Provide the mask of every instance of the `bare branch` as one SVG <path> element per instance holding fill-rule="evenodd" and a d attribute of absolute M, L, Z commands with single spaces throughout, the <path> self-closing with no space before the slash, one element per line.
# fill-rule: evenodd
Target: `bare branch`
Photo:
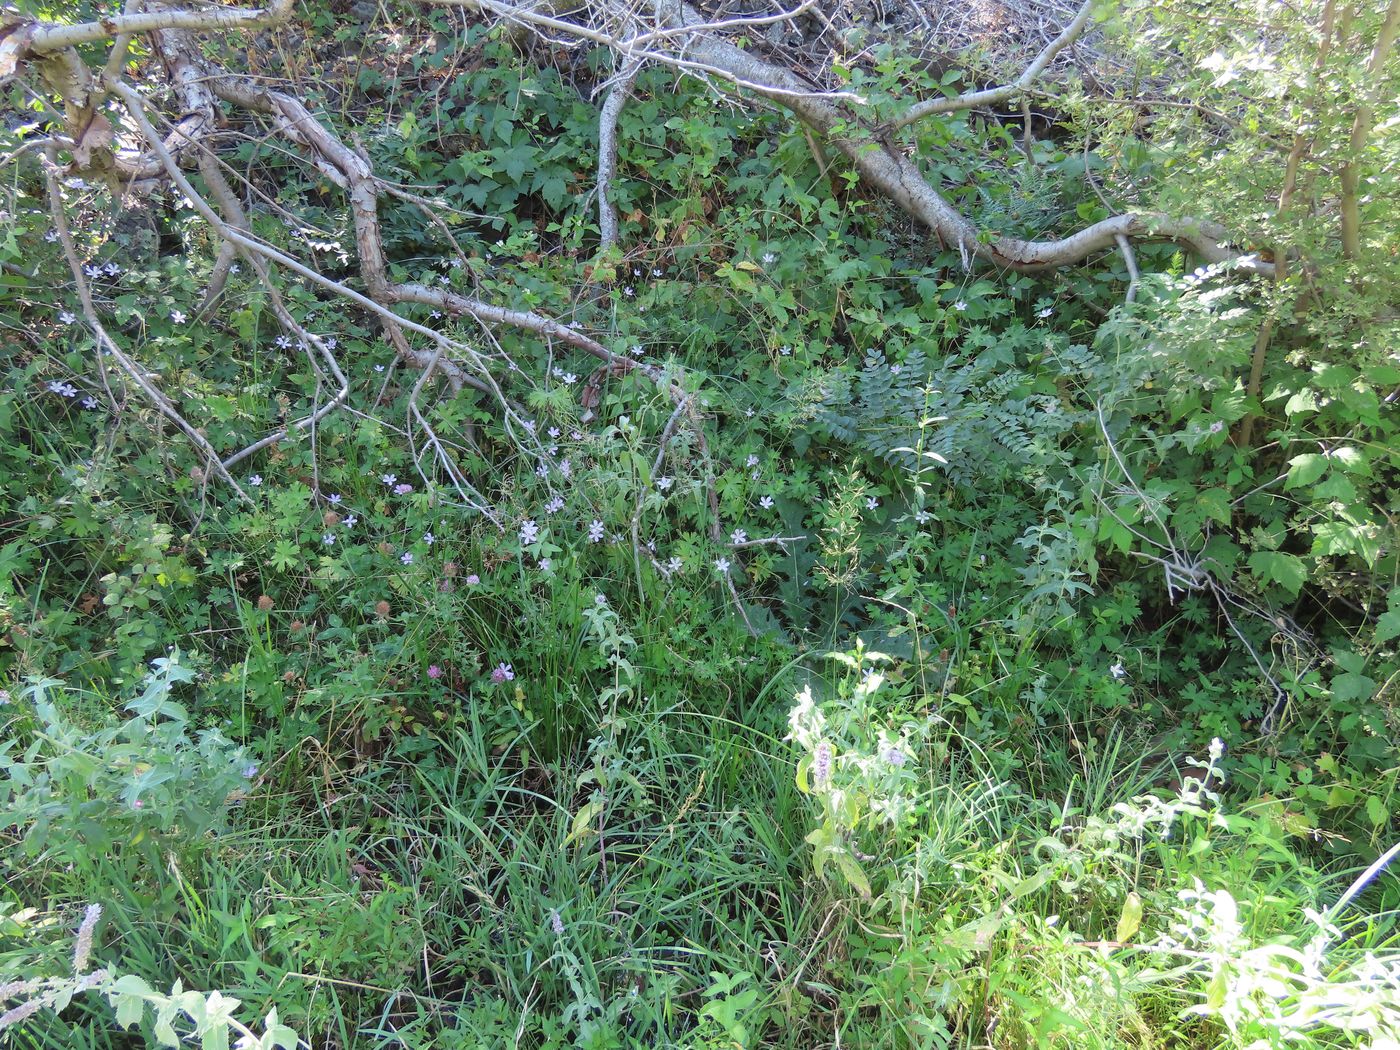
<path fill-rule="evenodd" d="M 617 124 L 619 116 L 632 91 L 637 76 L 643 64 L 639 59 L 629 63 L 613 85 L 600 111 L 599 122 L 599 149 L 597 186 L 600 238 L 599 252 L 604 254 L 617 242 L 619 226 L 616 210 L 611 199 L 611 184 L 616 172 L 617 160 Z"/>
<path fill-rule="evenodd" d="M 1054 40 L 1049 43 L 1015 81 L 1007 85 L 963 94 L 950 98 L 930 99 L 912 106 L 890 125 L 897 131 L 928 116 L 1000 104 L 1025 91 L 1048 66 L 1061 51 L 1081 35 L 1087 26 L 1096 0 L 1085 0 L 1072 21 Z"/>
<path fill-rule="evenodd" d="M 289 16 L 294 0 L 276 0 L 267 8 L 238 8 L 168 9 L 124 14 L 72 25 L 60 25 L 42 22 L 30 23 L 20 56 L 48 54 L 81 45 L 122 36 L 129 36 L 167 29 L 217 30 L 262 28 L 282 22 Z"/>

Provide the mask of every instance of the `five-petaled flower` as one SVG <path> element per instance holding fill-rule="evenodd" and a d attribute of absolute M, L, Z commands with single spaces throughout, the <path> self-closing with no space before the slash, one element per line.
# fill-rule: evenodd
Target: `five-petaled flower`
<path fill-rule="evenodd" d="M 721 558 L 715 560 L 714 565 L 717 571 L 721 574 L 727 574 L 731 565 L 730 561 L 726 558 L 721 557 Z"/>
<path fill-rule="evenodd" d="M 599 520 L 595 519 L 590 522 L 588 529 L 588 540 L 592 543 L 598 543 L 603 539 L 604 531 L 604 524 Z"/>
<path fill-rule="evenodd" d="M 263 480 L 262 476 L 258 474 L 253 474 L 248 479 L 248 484 L 252 487 L 259 487 L 263 484 Z"/>
<path fill-rule="evenodd" d="M 535 543 L 539 536 L 539 528 L 535 520 L 529 519 L 522 523 L 519 530 L 519 538 L 522 545 L 529 545 Z"/>
<path fill-rule="evenodd" d="M 412 552 L 404 552 L 400 557 L 401 563 L 405 565 L 411 565 L 414 559 Z"/>
<path fill-rule="evenodd" d="M 170 317 L 171 321 L 177 325 L 185 323 L 186 319 L 186 315 L 178 309 L 171 312 Z"/>
<path fill-rule="evenodd" d="M 381 481 L 387 486 L 392 486 L 396 484 L 397 480 L 397 476 L 391 473 L 382 474 Z"/>
<path fill-rule="evenodd" d="M 774 498 L 768 495 L 765 495 L 759 499 L 759 504 L 762 509 L 771 509 L 774 505 Z"/>

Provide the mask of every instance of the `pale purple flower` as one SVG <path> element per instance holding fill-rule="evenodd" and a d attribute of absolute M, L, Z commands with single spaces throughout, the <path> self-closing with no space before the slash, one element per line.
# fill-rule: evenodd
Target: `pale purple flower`
<path fill-rule="evenodd" d="M 99 403 L 95 397 L 91 396 L 88 396 L 83 399 L 82 404 L 85 409 L 92 410 L 98 407 Z"/>
<path fill-rule="evenodd" d="M 247 482 L 250 487 L 259 487 L 263 484 L 263 480 L 262 476 L 258 474 L 254 474 L 249 477 Z"/>
<path fill-rule="evenodd" d="M 492 681 L 499 684 L 509 681 L 514 680 L 515 674 L 510 663 L 501 662 L 493 670 L 491 674 Z"/>
<path fill-rule="evenodd" d="M 76 318 L 75 313 L 65 310 L 60 312 L 59 317 L 60 322 L 65 325 L 70 325 L 75 322 Z"/>
<path fill-rule="evenodd" d="M 412 552 L 404 552 L 400 557 L 401 564 L 408 565 L 413 564 L 414 557 Z"/>
<path fill-rule="evenodd" d="M 914 520 L 919 524 L 926 524 L 933 516 L 925 510 L 920 510 L 914 513 Z"/>
<path fill-rule="evenodd" d="M 393 487 L 397 482 L 397 476 L 391 473 L 387 473 L 381 476 L 381 481 L 387 486 Z"/>
<path fill-rule="evenodd" d="M 431 547 L 435 542 L 435 535 L 430 531 L 423 535 L 422 540 L 425 545 Z"/>
<path fill-rule="evenodd" d="M 607 605 L 607 596 L 600 592 L 595 594 L 594 602 L 597 607 L 602 607 Z"/>
<path fill-rule="evenodd" d="M 527 546 L 536 542 L 539 536 L 539 528 L 535 520 L 529 519 L 522 523 L 519 530 L 519 536 L 520 542 L 523 546 Z"/>
<path fill-rule="evenodd" d="M 241 772 L 242 778 L 251 780 L 257 777 L 260 768 L 255 764 L 249 763 Z"/>
<path fill-rule="evenodd" d="M 536 476 L 542 479 L 547 478 L 549 472 L 547 464 L 542 462 L 537 465 L 534 472 Z"/>
<path fill-rule="evenodd" d="M 868 497 L 866 500 L 866 506 L 868 510 L 876 510 L 879 506 L 879 502 L 877 498 L 873 497 Z"/>
<path fill-rule="evenodd" d="M 439 665 L 433 664 L 427 670 L 427 675 L 429 679 L 436 680 L 441 678 L 444 674 L 443 670 Z"/>
<path fill-rule="evenodd" d="M 662 476 L 657 479 L 656 482 L 657 487 L 662 491 L 668 491 L 674 483 L 674 478 L 667 476 Z"/>
<path fill-rule="evenodd" d="M 480 578 L 478 574 L 473 573 L 465 577 L 465 583 L 470 586 L 474 586 L 480 584 Z"/>
<path fill-rule="evenodd" d="M 905 764 L 907 757 L 903 750 L 896 746 L 891 746 L 882 751 L 882 758 L 889 764 L 896 767 L 901 767 Z"/>
<path fill-rule="evenodd" d="M 566 458 L 566 459 L 560 461 L 558 468 L 561 474 L 565 477 L 569 477 L 572 472 L 572 465 L 571 460 Z"/>
<path fill-rule="evenodd" d="M 406 483 L 400 483 L 393 488 L 396 495 L 405 495 L 411 493 L 413 490 L 413 485 Z"/>
<path fill-rule="evenodd" d="M 751 454 L 747 456 L 745 467 L 750 468 L 757 466 L 759 463 L 759 457 L 755 454 Z"/>
<path fill-rule="evenodd" d="M 358 523 L 358 518 L 352 514 L 347 516 L 342 523 L 345 528 L 351 528 Z"/>
<path fill-rule="evenodd" d="M 547 574 L 552 571 L 552 559 L 549 557 L 541 557 L 537 564 L 540 571 Z"/>
<path fill-rule="evenodd" d="M 588 525 L 588 541 L 595 544 L 602 541 L 604 533 L 604 524 L 599 520 L 595 519 Z"/>
<path fill-rule="evenodd" d="M 745 530 L 736 528 L 731 534 L 730 539 L 732 544 L 737 546 L 747 542 L 748 536 Z"/>
<path fill-rule="evenodd" d="M 1223 430 L 1225 425 L 1223 421 L 1215 420 L 1209 425 L 1209 432 L 1213 434 L 1221 432 Z"/>
<path fill-rule="evenodd" d="M 557 909 L 550 908 L 550 920 L 551 928 L 556 935 L 562 936 L 565 931 L 564 923 Z"/>
<path fill-rule="evenodd" d="M 812 773 L 811 779 L 813 786 L 821 788 L 829 781 L 832 762 L 832 750 L 829 744 L 823 741 L 816 749 L 811 769 Z"/>
<path fill-rule="evenodd" d="M 332 533 L 328 532 L 323 535 L 323 544 L 327 546 L 333 545 L 336 541 L 336 536 Z"/>
<path fill-rule="evenodd" d="M 556 495 L 543 507 L 546 514 L 552 514 L 556 513 L 564 507 L 564 501 L 561 496 Z"/>
<path fill-rule="evenodd" d="M 727 574 L 731 566 L 730 560 L 722 557 L 714 561 L 714 565 L 717 571 L 721 574 Z"/>
<path fill-rule="evenodd" d="M 328 503 L 336 506 L 342 502 L 342 496 L 339 494 L 332 494 L 327 497 Z"/>
<path fill-rule="evenodd" d="M 551 426 L 547 432 L 549 438 L 554 439 L 559 438 L 561 431 L 557 426 Z"/>

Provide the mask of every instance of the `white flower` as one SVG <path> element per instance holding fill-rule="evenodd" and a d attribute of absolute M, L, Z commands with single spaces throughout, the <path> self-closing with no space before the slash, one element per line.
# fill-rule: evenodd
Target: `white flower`
<path fill-rule="evenodd" d="M 576 375 L 570 372 L 564 372 L 559 378 L 565 385 L 570 386 L 576 382 L 578 378 Z"/>
<path fill-rule="evenodd" d="M 926 524 L 931 519 L 932 515 L 928 512 L 924 510 L 919 510 L 914 515 L 915 521 L 919 524 Z"/>
<path fill-rule="evenodd" d="M 345 528 L 351 528 L 358 523 L 358 518 L 353 514 L 346 517 L 342 523 Z"/>
<path fill-rule="evenodd" d="M 717 571 L 721 574 L 727 574 L 731 564 L 727 558 L 722 557 L 714 561 L 714 565 Z"/>
<path fill-rule="evenodd" d="M 552 439 L 558 439 L 561 433 L 559 427 L 551 426 L 547 432 L 548 437 Z"/>
<path fill-rule="evenodd" d="M 666 566 L 667 573 L 675 573 L 680 571 L 683 567 L 683 559 L 678 556 L 673 556 L 668 559 Z"/>
<path fill-rule="evenodd" d="M 789 345 L 784 345 L 780 347 L 779 351 L 782 356 L 791 356 L 792 350 Z"/>
<path fill-rule="evenodd" d="M 238 263 L 233 263 L 229 268 L 229 273 L 235 275 L 241 273 L 241 267 Z"/>
<path fill-rule="evenodd" d="M 879 506 L 879 502 L 877 498 L 873 497 L 868 497 L 865 502 L 868 510 L 876 510 Z"/>
<path fill-rule="evenodd" d="M 755 454 L 751 454 L 747 456 L 745 466 L 749 468 L 756 467 L 759 463 L 759 457 Z"/>
<path fill-rule="evenodd" d="M 385 366 L 382 364 L 376 364 L 374 367 L 374 371 L 377 373 L 383 373 L 385 370 Z"/>
<path fill-rule="evenodd" d="M 333 545 L 336 541 L 336 536 L 332 533 L 327 532 L 323 536 L 323 544 L 328 546 Z"/>
<path fill-rule="evenodd" d="M 653 268 L 651 272 L 653 278 L 659 278 L 663 276 L 663 270 L 659 268 Z"/>
<path fill-rule="evenodd" d="M 263 484 L 263 480 L 262 476 L 258 474 L 253 474 L 248 479 L 248 484 L 252 487 L 259 487 Z"/>
<path fill-rule="evenodd" d="M 442 315 L 439 310 L 432 310 L 430 314 L 430 319 L 440 319 Z"/>
<path fill-rule="evenodd" d="M 430 531 L 423 535 L 422 540 L 425 545 L 431 547 L 435 542 L 435 535 Z"/>
<path fill-rule="evenodd" d="M 172 322 L 178 325 L 185 323 L 186 319 L 186 315 L 178 309 L 171 312 L 170 318 Z"/>
<path fill-rule="evenodd" d="M 342 495 L 338 494 L 330 494 L 327 498 L 328 504 L 337 505 L 342 502 Z"/>
<path fill-rule="evenodd" d="M 535 520 L 531 519 L 523 522 L 520 527 L 519 532 L 519 538 L 522 545 L 530 545 L 537 541 L 539 534 L 539 528 Z"/>
<path fill-rule="evenodd" d="M 748 539 L 747 534 L 745 530 L 736 528 L 731 534 L 730 539 L 732 544 L 737 546 L 746 543 Z"/>
<path fill-rule="evenodd" d="M 391 473 L 387 473 L 381 476 L 381 481 L 387 486 L 392 486 L 396 484 L 397 480 L 397 476 Z"/>
<path fill-rule="evenodd" d="M 1225 749 L 1223 742 L 1218 736 L 1211 740 L 1209 747 L 1209 756 L 1212 762 L 1218 762 L 1223 756 Z"/>
<path fill-rule="evenodd" d="M 662 476 L 656 480 L 656 484 L 659 489 L 663 491 L 668 491 L 672 486 L 674 482 L 674 478 L 667 476 Z"/>
<path fill-rule="evenodd" d="M 275 346 L 280 349 L 286 349 L 292 347 L 292 341 L 284 334 L 278 336 L 274 342 Z"/>
<path fill-rule="evenodd" d="M 548 477 L 548 466 L 542 462 L 537 465 L 534 472 L 536 476 L 542 479 Z"/>
<path fill-rule="evenodd" d="M 595 519 L 590 522 L 588 529 L 588 542 L 595 543 L 601 542 L 604 534 L 604 524 L 599 520 Z"/>
<path fill-rule="evenodd" d="M 958 300 L 954 305 L 954 309 L 959 312 L 966 311 L 968 304 L 963 300 Z"/>
<path fill-rule="evenodd" d="M 1123 679 L 1127 674 L 1126 670 L 1120 661 L 1110 667 L 1109 672 L 1112 677 L 1117 680 Z"/>
<path fill-rule="evenodd" d="M 635 289 L 631 286 L 626 286 L 624 289 L 624 295 L 630 298 L 635 296 Z"/>
<path fill-rule="evenodd" d="M 552 560 L 548 557 L 539 558 L 537 565 L 542 572 L 549 573 L 552 567 Z"/>
<path fill-rule="evenodd" d="M 400 557 L 401 564 L 408 565 L 413 564 L 414 557 L 411 552 L 404 552 Z"/>
<path fill-rule="evenodd" d="M 753 418 L 755 414 L 755 410 L 751 407 L 745 410 L 744 414 L 746 418 Z"/>
<path fill-rule="evenodd" d="M 89 396 L 83 399 L 82 404 L 84 408 L 89 410 L 96 409 L 99 403 L 95 397 Z"/>
<path fill-rule="evenodd" d="M 59 321 L 65 325 L 70 325 L 76 320 L 76 316 L 71 311 L 65 310 L 59 313 Z"/>
<path fill-rule="evenodd" d="M 769 266 L 776 262 L 777 258 L 775 254 L 771 252 L 767 252 L 760 258 L 764 266 Z"/>
<path fill-rule="evenodd" d="M 1036 316 L 1041 319 L 1046 319 L 1053 315 L 1054 311 L 1052 307 L 1047 306 L 1038 311 L 1037 312 Z"/>
<path fill-rule="evenodd" d="M 774 498 L 768 495 L 765 495 L 759 499 L 759 505 L 763 510 L 772 509 L 774 505 Z"/>

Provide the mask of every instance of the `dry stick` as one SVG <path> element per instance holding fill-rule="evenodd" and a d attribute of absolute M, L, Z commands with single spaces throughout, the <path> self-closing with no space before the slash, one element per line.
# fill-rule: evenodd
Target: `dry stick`
<path fill-rule="evenodd" d="M 617 213 L 611 198 L 611 188 L 617 165 L 617 125 L 620 114 L 634 87 L 635 80 L 643 65 L 641 59 L 629 62 L 611 89 L 600 110 L 599 121 L 599 148 L 597 188 L 600 236 L 599 254 L 606 254 L 617 242 L 619 230 Z"/>
<path fill-rule="evenodd" d="M 167 9 L 108 17 L 98 21 L 67 25 L 36 23 L 24 45 L 26 54 L 46 54 L 123 35 L 131 36 L 164 29 L 182 28 L 206 31 L 222 29 L 247 29 L 267 27 L 285 20 L 291 11 L 293 0 L 277 0 L 267 8 L 207 8 L 196 10 Z"/>
<path fill-rule="evenodd" d="M 1134 250 L 1131 244 L 1125 235 L 1120 234 L 1116 238 L 1116 242 L 1124 258 L 1129 274 L 1130 280 L 1125 295 L 1125 303 L 1134 303 L 1139 283 L 1139 273 Z"/>
<path fill-rule="evenodd" d="M 56 173 L 58 169 L 56 157 L 50 156 L 44 170 L 52 214 L 64 253 L 75 282 L 84 316 L 98 338 L 100 359 L 102 346 L 161 414 L 172 421 L 191 441 L 205 457 L 209 465 L 233 490 L 242 500 L 251 503 L 251 499 L 232 477 L 220 461 L 218 454 L 203 435 L 183 418 L 161 391 L 150 382 L 139 368 L 110 337 L 99 320 L 63 208 L 62 195 Z"/>
<path fill-rule="evenodd" d="M 1014 82 L 995 88 L 962 94 L 951 98 L 930 99 L 912 106 L 891 124 L 893 130 L 898 130 L 928 116 L 1000 104 L 1025 91 L 1063 49 L 1080 36 L 1087 26 L 1096 0 L 1085 0 L 1072 21 L 1056 38 L 1049 43 Z"/>

